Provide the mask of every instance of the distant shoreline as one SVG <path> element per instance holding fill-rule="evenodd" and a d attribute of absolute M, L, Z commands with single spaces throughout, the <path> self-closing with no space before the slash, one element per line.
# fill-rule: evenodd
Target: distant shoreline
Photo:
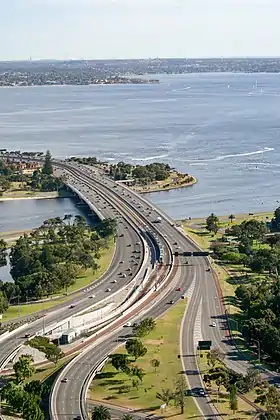
<path fill-rule="evenodd" d="M 42 199 L 49 199 L 60 198 L 59 194 L 55 191 L 56 192 L 37 193 L 36 193 L 33 195 L 27 196 L 23 194 L 22 195 L 8 196 L 0 196 L 0 202 L 10 201 L 23 200 Z M 25 193 L 25 191 L 22 191 L 22 193 Z"/>

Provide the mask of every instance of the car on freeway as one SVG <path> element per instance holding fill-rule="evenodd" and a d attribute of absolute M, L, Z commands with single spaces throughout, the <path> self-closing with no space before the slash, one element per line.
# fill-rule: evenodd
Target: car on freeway
<path fill-rule="evenodd" d="M 124 272 L 122 275 L 122 278 L 126 278 L 126 274 Z"/>
<path fill-rule="evenodd" d="M 173 305 L 171 304 L 174 304 L 174 300 L 170 300 L 169 303 L 169 304 Z"/>
<path fill-rule="evenodd" d="M 69 309 L 71 309 L 75 308 L 75 305 L 70 305 Z"/>
<path fill-rule="evenodd" d="M 31 334 L 29 333 L 27 333 L 23 336 L 26 338 L 30 338 L 31 336 Z"/>
<path fill-rule="evenodd" d="M 67 383 L 68 382 L 68 378 L 66 377 L 62 379 L 61 382 L 63 383 Z"/>
<path fill-rule="evenodd" d="M 185 299 L 186 297 L 187 296 L 183 295 L 182 294 L 181 299 Z"/>
<path fill-rule="evenodd" d="M 140 244 L 139 240 L 137 243 L 136 241 L 136 245 L 139 246 Z"/>
<path fill-rule="evenodd" d="M 132 323 L 130 322 L 126 322 L 128 323 L 124 324 L 124 327 L 131 327 L 132 325 Z"/>
<path fill-rule="evenodd" d="M 113 283 L 117 283 L 117 280 L 115 279 L 111 282 Z"/>
<path fill-rule="evenodd" d="M 216 322 L 214 320 L 211 325 L 212 327 L 216 327 Z"/>
<path fill-rule="evenodd" d="M 183 289 L 180 287 L 179 287 L 175 290 L 180 291 Z"/>
<path fill-rule="evenodd" d="M 95 295 L 93 294 L 94 295 L 91 295 L 88 297 L 92 299 L 95 298 Z"/>
<path fill-rule="evenodd" d="M 119 236 L 119 237 L 123 237 L 124 235 L 122 232 Z"/>
<path fill-rule="evenodd" d="M 131 247 L 131 246 L 130 242 L 127 246 L 127 247 Z"/>
<path fill-rule="evenodd" d="M 123 264 L 125 262 L 122 260 L 121 259 L 120 264 Z"/>
<path fill-rule="evenodd" d="M 107 292 L 111 292 L 111 288 L 107 288 L 106 291 Z"/>

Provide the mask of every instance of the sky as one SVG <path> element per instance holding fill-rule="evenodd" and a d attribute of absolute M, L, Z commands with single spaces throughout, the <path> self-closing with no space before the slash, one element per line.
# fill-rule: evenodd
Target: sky
<path fill-rule="evenodd" d="M 280 26 L 279 22 L 280 10 L 280 0 L 0 0 L 1 9 L 0 16 L 0 60 L 49 59 L 81 59 L 182 57 L 280 56 Z"/>

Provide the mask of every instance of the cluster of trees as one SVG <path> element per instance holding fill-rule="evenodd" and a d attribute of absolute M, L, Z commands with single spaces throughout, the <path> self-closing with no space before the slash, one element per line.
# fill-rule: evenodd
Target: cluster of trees
<path fill-rule="evenodd" d="M 94 228 L 88 225 L 82 216 L 65 215 L 63 219 L 58 217 L 47 220 L 37 229 L 30 234 L 20 237 L 11 249 L 10 256 L 11 274 L 15 283 L 0 283 L 0 290 L 9 302 L 16 297 L 22 300 L 35 299 L 50 295 L 68 287 L 75 283 L 77 276 L 82 275 L 86 269 L 92 269 L 94 273 L 98 268 L 98 261 L 101 251 L 108 246 L 110 238 L 116 235 L 116 220 L 107 218 Z"/>
<path fill-rule="evenodd" d="M 128 354 L 115 354 L 111 355 L 111 361 L 112 365 L 116 370 L 121 371 L 129 376 L 131 379 L 132 386 L 137 390 L 141 381 L 141 384 L 146 373 L 143 369 L 136 365 L 132 364 L 131 360 L 129 356 L 134 358 L 134 362 L 136 362 L 138 358 L 145 356 L 147 352 L 147 348 L 143 344 L 140 338 L 147 335 L 156 328 L 156 323 L 152 316 L 144 319 L 138 324 L 133 326 L 133 336 L 136 338 L 127 339 L 125 347 Z M 151 364 L 155 369 L 155 370 L 159 367 L 160 363 L 158 359 L 152 359 Z"/>
<path fill-rule="evenodd" d="M 35 369 L 32 365 L 33 359 L 30 355 L 22 355 L 17 362 L 15 362 L 13 366 L 14 372 L 14 379 L 8 382 L 0 391 L 1 400 L 6 402 L 9 408 L 26 420 L 44 420 L 44 414 L 40 407 L 43 399 L 49 391 L 49 388 L 38 380 L 34 380 L 30 381 L 30 378 L 35 374 Z"/>
<path fill-rule="evenodd" d="M 203 379 L 206 385 L 210 387 L 214 382 L 218 388 L 218 392 L 220 392 L 220 388 L 223 386 L 229 394 L 229 403 L 232 410 L 234 413 L 238 408 L 238 402 L 237 398 L 238 394 L 245 394 L 251 391 L 255 390 L 257 396 L 254 403 L 259 403 L 264 406 L 266 410 L 260 417 L 263 420 L 279 420 L 280 404 L 280 395 L 275 386 L 271 386 L 264 380 L 262 378 L 259 370 L 250 367 L 245 375 L 239 374 L 232 370 L 227 368 L 224 362 L 224 355 L 217 349 L 212 349 L 207 355 L 207 362 L 209 366 L 208 372 L 204 375 Z"/>
<path fill-rule="evenodd" d="M 278 275 L 280 268 L 280 236 L 277 231 L 280 226 L 280 208 L 276 208 L 271 223 L 265 223 L 256 219 L 246 220 L 239 224 L 233 224 L 228 228 L 220 241 L 212 244 L 212 249 L 216 258 L 224 263 L 229 263 L 233 265 L 243 265 L 246 269 L 246 274 L 241 278 L 242 282 L 236 289 L 235 294 L 239 305 L 244 313 L 240 322 L 242 327 L 242 334 L 250 345 L 257 347 L 259 352 L 263 352 L 273 362 L 280 365 L 280 279 Z M 208 230 L 215 231 L 219 224 L 219 219 L 213 213 L 206 221 Z"/>
<path fill-rule="evenodd" d="M 98 164 L 101 162 L 95 157 L 70 157 L 70 159 L 68 159 L 68 161 L 73 162 L 75 162 L 79 164 L 88 165 L 93 166 Z"/>
<path fill-rule="evenodd" d="M 124 180 L 130 178 L 134 178 L 137 182 L 145 184 L 155 181 L 159 181 L 167 179 L 169 177 L 171 168 L 168 164 L 162 163 L 155 163 L 144 165 L 140 165 L 134 166 L 130 164 L 122 162 L 117 163 L 119 164 L 114 165 L 110 165 L 110 176 L 117 180 Z"/>
<path fill-rule="evenodd" d="M 147 349 L 139 338 L 145 336 L 155 329 L 156 324 L 153 318 L 149 317 L 144 319 L 137 325 L 133 326 L 133 334 L 134 338 L 127 340 L 125 346 L 127 353 L 121 353 L 110 355 L 112 366 L 117 370 L 126 374 L 130 378 L 132 387 L 138 389 L 143 382 L 146 372 L 142 368 L 135 364 L 138 358 L 145 356 Z M 180 375 L 174 383 L 174 389 L 166 388 L 162 389 L 161 392 L 157 393 L 156 397 L 168 406 L 172 400 L 174 405 L 180 408 L 182 415 L 184 412 L 186 393 L 186 384 L 184 376 Z M 160 366 L 160 360 L 154 358 L 150 360 L 150 364 L 156 372 Z M 130 387 L 125 386 L 121 387 L 120 392 L 127 392 Z"/>
<path fill-rule="evenodd" d="M 25 184 L 27 189 L 35 190 L 40 191 L 55 191 L 63 187 L 63 183 L 62 179 L 53 176 L 53 172 L 52 159 L 50 151 L 46 151 L 44 164 L 42 170 L 35 170 L 32 175 L 27 175 L 20 172 L 16 164 L 9 163 L 5 163 L 3 159 L 0 159 L 0 189 L 2 193 L 7 190 L 11 187 L 12 182 L 20 182 Z M 27 162 L 26 164 L 27 170 L 31 164 Z"/>

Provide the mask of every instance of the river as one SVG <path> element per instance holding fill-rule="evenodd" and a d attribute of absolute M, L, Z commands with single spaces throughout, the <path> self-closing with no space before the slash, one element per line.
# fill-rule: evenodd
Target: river
<path fill-rule="evenodd" d="M 150 199 L 175 218 L 207 216 L 211 212 L 221 215 L 226 214 L 271 210 L 278 206 L 280 174 L 280 127 L 280 74 L 188 74 L 182 75 L 159 75 L 160 85 L 127 85 L 8 88 L 0 89 L 1 146 L 11 149 L 44 151 L 48 147 L 55 156 L 92 155 L 114 162 L 121 160 L 137 163 L 148 163 L 154 161 L 166 161 L 182 171 L 192 174 L 198 178 L 198 184 L 190 188 L 150 195 Z"/>

